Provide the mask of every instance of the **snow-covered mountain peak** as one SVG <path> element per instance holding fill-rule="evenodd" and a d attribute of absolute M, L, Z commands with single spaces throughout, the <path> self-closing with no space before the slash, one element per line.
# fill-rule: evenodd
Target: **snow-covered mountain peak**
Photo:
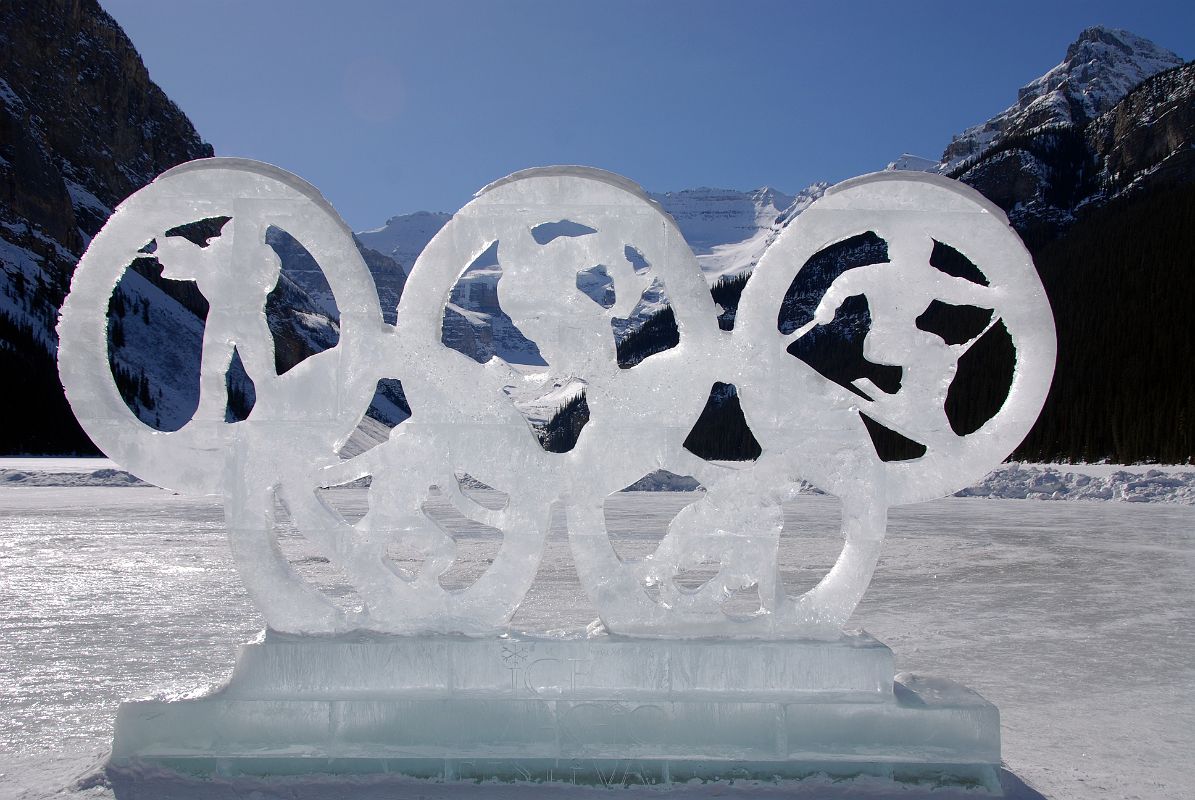
<path fill-rule="evenodd" d="M 719 278 L 751 271 L 768 246 L 785 226 L 823 193 L 829 184 L 822 182 L 811 185 L 794 196 L 769 186 L 747 191 L 706 187 L 650 195 L 674 220 L 692 248 L 708 281 L 713 285 Z M 468 269 L 454 287 L 444 325 L 446 344 L 482 362 L 496 354 L 513 364 L 542 364 L 542 360 L 534 344 L 526 340 L 498 306 L 496 288 L 500 269 Z M 408 273 L 423 248 L 452 217 L 448 213 L 420 212 L 390 217 L 384 226 L 355 234 L 363 246 L 388 255 L 401 263 Z M 640 321 L 668 304 L 664 294 L 658 291 L 646 293 L 635 314 Z"/>
<path fill-rule="evenodd" d="M 937 160 L 927 158 L 908 153 L 904 153 L 894 161 L 886 165 L 885 170 L 890 171 L 902 170 L 905 171 L 936 171 L 939 163 Z"/>
<path fill-rule="evenodd" d="M 409 273 L 417 257 L 434 235 L 445 225 L 452 215 L 445 212 L 418 211 L 413 213 L 393 216 L 388 219 L 384 225 L 378 228 L 357 233 L 357 237 L 366 247 L 388 256 L 399 262 L 405 272 Z"/>
<path fill-rule="evenodd" d="M 650 194 L 676 221 L 697 255 L 707 254 L 715 247 L 749 238 L 761 228 L 770 227 L 782 213 L 794 203 L 796 197 L 768 187 L 745 191 L 704 187 L 673 192 Z"/>
<path fill-rule="evenodd" d="M 1157 73 L 1181 65 L 1184 60 L 1176 54 L 1128 31 L 1098 26 L 1086 28 L 1069 47 L 1063 61 L 1043 75 L 1022 87 L 1015 104 L 996 116 L 957 135 L 945 150 L 938 171 L 948 172 L 966 160 L 981 154 L 1006 132 L 1014 129 L 1023 132 L 1055 125 L 1083 124 L 1109 110 L 1139 83 Z"/>
<path fill-rule="evenodd" d="M 1183 60 L 1178 55 L 1128 31 L 1095 26 L 1084 30 L 1075 42 L 1069 46 L 1064 61 L 1041 77 L 1021 89 L 1018 98 L 1018 107 L 1026 109 L 1049 98 L 1050 93 L 1061 92 L 1066 99 L 1076 101 L 1087 121 L 1107 111 L 1143 80 L 1159 72 L 1182 64 Z"/>
<path fill-rule="evenodd" d="M 823 193 L 827 185 L 823 182 L 809 186 L 794 196 L 767 186 L 747 191 L 704 187 L 650 195 L 672 216 L 691 247 L 708 279 L 712 282 L 724 275 L 731 275 L 752 270 L 766 248 L 788 221 Z"/>

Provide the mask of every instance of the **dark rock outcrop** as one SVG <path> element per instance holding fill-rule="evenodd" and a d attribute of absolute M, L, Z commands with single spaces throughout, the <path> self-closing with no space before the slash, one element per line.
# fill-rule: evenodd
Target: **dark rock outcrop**
<path fill-rule="evenodd" d="M 115 22 L 94 0 L 10 0 L 0 7 L 0 77 L 8 88 L 0 90 L 0 99 L 7 107 L 6 133 L 10 126 L 20 135 L 0 141 L 15 144 L 21 152 L 5 153 L 4 199 L 14 213 L 38 226 L 72 252 L 80 250 L 84 238 L 93 235 L 108 217 L 105 212 L 161 172 L 183 161 L 212 155 L 212 147 L 204 143 L 181 110 L 153 83 L 135 48 Z"/>
<path fill-rule="evenodd" d="M 1151 77 L 1127 95 L 1121 102 L 1088 125 L 1085 131 L 1086 143 L 1093 155 L 1104 195 L 1116 196 L 1126 191 L 1195 182 L 1195 61 Z"/>

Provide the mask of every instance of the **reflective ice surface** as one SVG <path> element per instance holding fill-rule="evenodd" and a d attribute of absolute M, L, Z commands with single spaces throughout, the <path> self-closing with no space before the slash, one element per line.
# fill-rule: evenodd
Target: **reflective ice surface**
<path fill-rule="evenodd" d="M 250 595 L 275 630 L 299 633 L 372 631 L 484 634 L 507 624 L 530 587 L 541 559 L 553 503 L 565 509 L 576 572 L 609 631 L 641 636 L 835 636 L 864 594 L 880 553 L 889 507 L 949 494 L 985 474 L 1019 442 L 1040 411 L 1054 366 L 1053 320 L 1028 254 L 999 209 L 968 187 L 933 175 L 882 172 L 835 186 L 787 227 L 760 262 L 740 301 L 733 333 L 722 333 L 708 286 L 675 223 L 635 185 L 620 176 L 579 166 L 521 171 L 486 187 L 433 238 L 414 265 L 393 326 L 384 325 L 370 278 L 346 226 L 313 187 L 275 167 L 236 159 L 208 159 L 172 169 L 122 204 L 80 262 L 60 323 L 62 377 L 76 414 L 96 442 L 117 462 L 146 480 L 187 493 L 223 494 L 232 550 Z M 129 412 L 109 371 L 105 347 L 108 298 L 131 258 L 152 250 L 167 278 L 193 280 L 208 302 L 197 414 L 177 432 L 153 431 Z M 272 226 L 294 235 L 322 267 L 340 312 L 340 343 L 277 376 L 264 309 L 280 268 L 264 237 Z M 443 344 L 443 317 L 456 279 L 492 251 L 502 273 L 496 289 L 503 310 L 546 359 L 546 371 L 528 373 L 495 358 L 482 365 Z M 610 494 L 659 468 L 697 477 L 709 491 L 677 514 L 656 547 L 631 558 L 615 552 L 603 509 Z M 809 482 L 841 498 L 842 551 L 815 586 L 791 593 L 778 567 L 782 509 Z M 1017 357 L 1008 396 L 978 429 L 960 434 L 945 407 L 960 357 L 997 325 L 1009 336 Z M 791 348 L 831 324 L 852 297 L 866 300 L 870 321 L 861 356 L 900 375 L 898 385 L 882 388 L 868 377 L 837 384 L 795 356 Z M 733 383 L 763 455 L 751 465 L 733 470 L 703 461 L 682 447 L 715 383 Z M 888 259 L 843 273 L 829 284 L 808 321 L 793 329 L 785 318 L 785 292 L 817 253 L 862 234 L 884 240 Z M 619 364 L 615 335 L 647 292 L 668 297 L 679 330 L 677 345 L 632 364 Z M 413 414 L 382 445 L 348 460 L 337 455 L 383 378 L 401 380 Z M 541 447 L 523 413 L 527 397 L 553 396 L 563 386 L 583 393 L 588 418 L 567 453 Z M 461 538 L 426 509 L 443 499 L 463 520 L 502 534 L 486 567 L 460 582 Z M 352 590 L 334 596 L 301 574 L 279 546 L 278 527 L 288 521 Z M 225 423 L 225 376 L 236 355 L 254 384 L 257 403 L 243 422 Z M 987 326 L 955 340 L 923 328 L 924 316 L 948 305 L 986 313 Z M 326 502 L 319 490 L 369 476 L 372 480 L 366 512 L 349 520 Z M 873 441 L 875 425 L 922 448 L 918 458 L 885 461 Z M 201 243 L 173 233 L 180 224 L 225 219 L 222 229 Z M 503 493 L 501 501 L 482 505 L 460 488 L 466 474 Z M 970 264 L 971 273 L 952 274 L 931 262 L 940 243 Z"/>
<path fill-rule="evenodd" d="M 1195 607 L 1188 588 L 1195 583 L 1195 508 L 1181 506 L 954 499 L 894 510 L 876 580 L 852 621 L 894 647 L 898 668 L 948 675 L 980 692 L 1002 710 L 1004 758 L 1012 770 L 1055 800 L 1184 797 L 1193 789 L 1186 757 L 1195 745 Z M 221 539 L 222 515 L 218 502 L 146 489 L 4 489 L 0 498 L 0 796 L 50 797 L 101 758 L 110 744 L 116 705 L 153 687 L 180 694 L 227 678 L 236 648 L 262 627 Z M 544 564 L 513 626 L 532 631 L 580 630 L 596 616 L 569 560 L 567 534 L 558 515 L 547 540 Z M 830 497 L 804 496 L 786 505 L 780 552 L 782 576 L 799 590 L 815 582 L 837 555 L 838 503 Z M 616 495 L 607 504 L 607 519 L 618 552 L 639 553 L 659 540 L 672 517 L 693 495 L 635 493 Z M 351 514 L 365 510 L 366 490 L 337 490 L 332 503 Z M 289 555 L 301 570 L 329 567 L 297 549 Z M 484 558 L 486 542 L 479 535 L 463 548 L 462 558 Z M 103 792 L 79 792 L 78 797 L 110 796 Z"/>

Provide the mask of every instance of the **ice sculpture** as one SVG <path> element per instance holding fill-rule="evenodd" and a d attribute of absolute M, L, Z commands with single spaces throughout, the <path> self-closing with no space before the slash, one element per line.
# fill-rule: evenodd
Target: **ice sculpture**
<path fill-rule="evenodd" d="M 727 764 L 759 762 L 763 774 L 787 774 L 826 761 L 992 764 L 995 710 L 964 690 L 897 683 L 926 710 L 912 713 L 893 691 L 890 651 L 867 637 L 840 633 L 871 579 L 891 506 L 942 496 L 966 486 L 998 464 L 1028 431 L 1044 400 L 1054 364 L 1053 320 L 1030 257 L 1000 210 L 968 187 L 937 176 L 894 172 L 865 176 L 836 186 L 791 223 L 765 253 L 743 293 L 732 332 L 721 332 L 708 285 L 676 224 L 638 187 L 617 175 L 577 166 L 518 172 L 483 189 L 431 241 L 411 271 L 393 326 L 384 324 L 371 278 L 348 229 L 314 187 L 274 167 L 237 159 L 206 159 L 172 169 L 122 203 L 81 260 L 60 321 L 60 375 L 79 421 L 105 453 L 144 480 L 182 492 L 222 495 L 235 560 L 271 634 L 244 652 L 231 685 L 211 702 L 231 704 L 211 731 L 184 705 L 122 707 L 113 763 L 121 759 L 256 758 L 260 770 L 299 739 L 317 753 L 349 757 L 363 740 L 390 770 L 461 778 L 460 758 L 502 753 L 509 727 L 496 723 L 481 743 L 419 732 L 445 728 L 434 718 L 445 702 L 464 718 L 482 713 L 478 698 L 498 699 L 520 721 L 511 756 L 541 764 L 586 755 L 585 736 L 611 727 L 626 696 L 652 700 L 633 711 L 652 732 L 602 744 L 601 758 L 664 759 L 663 780 L 708 774 L 683 757 L 695 745 L 684 734 L 711 714 L 737 719 L 743 729 L 717 742 L 740 755 L 716 755 L 704 739 L 699 748 L 718 775 Z M 108 300 L 129 262 L 151 251 L 167 277 L 194 280 L 210 306 L 204 333 L 198 410 L 178 432 L 156 431 L 136 419 L 117 389 L 106 354 Z M 340 343 L 278 376 L 264 308 L 281 270 L 265 234 L 273 226 L 293 235 L 320 263 L 340 309 Z M 575 641 L 456 639 L 501 634 L 537 575 L 553 502 L 564 506 L 576 569 L 609 634 Z M 496 358 L 480 364 L 442 344 L 444 310 L 460 275 L 494 246 L 502 275 L 497 288 L 500 306 L 545 357 L 547 370 L 518 369 Z M 708 491 L 676 516 L 655 552 L 634 561 L 618 556 L 607 533 L 603 504 L 608 496 L 657 468 L 697 477 Z M 783 504 L 810 483 L 841 498 L 844 547 L 836 563 L 816 588 L 789 596 L 777 568 Z M 1017 354 L 1012 384 L 998 410 L 974 431 L 958 433 L 946 409 L 960 357 L 999 325 Z M 848 298 L 863 298 L 869 311 L 862 357 L 900 372 L 896 388 L 833 380 L 792 354 L 794 344 L 833 324 Z M 741 469 L 702 461 L 683 446 L 715 382 L 734 384 L 762 455 Z M 817 253 L 864 233 L 886 242 L 887 259 L 835 275 L 799 326 L 786 316 L 786 294 Z M 464 589 L 446 590 L 439 580 L 456 560 L 455 541 L 425 506 L 437 491 L 467 518 L 501 531 L 501 547 L 484 573 Z M 582 389 L 590 417 L 568 453 L 543 448 L 517 402 L 564 384 Z M 360 597 L 360 607 L 346 610 L 298 575 L 275 541 L 278 503 Z M 677 321 L 678 344 L 629 366 L 619 364 L 615 335 L 648 291 L 666 297 Z M 401 379 L 413 415 L 382 444 L 354 458 L 339 455 L 383 378 Z M 933 306 L 967 306 L 989 312 L 983 329 L 947 338 L 921 324 Z M 225 422 L 226 375 L 235 352 L 254 383 L 256 403 L 245 421 Z M 370 476 L 367 514 L 351 523 L 323 499 L 319 489 Z M 871 436 L 876 424 L 921 446 L 925 454 L 901 462 L 881 459 Z M 275 749 L 244 733 L 266 700 L 284 705 Z M 495 688 L 490 659 L 523 665 L 529 697 Z M 459 488 L 464 473 L 504 493 L 504 506 L 489 509 Z M 187 222 L 225 219 L 218 233 L 200 244 L 176 233 Z M 725 601 L 743 589 L 759 592 L 758 610 L 731 615 Z M 973 267 L 954 275 L 933 260 L 944 245 Z M 695 589 L 678 582 L 678 575 L 703 564 L 715 574 Z M 935 710 L 964 715 L 966 728 L 945 734 Z M 394 544 L 418 555 L 415 568 L 401 568 L 388 556 Z M 393 705 L 352 707 L 365 685 Z M 776 714 L 785 732 L 748 747 Z M 606 675 L 578 680 L 577 664 L 593 662 Z M 547 696 L 570 700 L 542 717 Z M 593 719 L 579 724 L 576 705 L 592 707 Z M 520 647 L 540 654 L 530 661 L 508 654 Z M 327 712 L 333 729 L 307 730 Z M 410 675 L 369 674 L 386 664 Z M 515 776 L 508 764 L 484 774 Z M 754 670 L 760 657 L 776 674 Z"/>

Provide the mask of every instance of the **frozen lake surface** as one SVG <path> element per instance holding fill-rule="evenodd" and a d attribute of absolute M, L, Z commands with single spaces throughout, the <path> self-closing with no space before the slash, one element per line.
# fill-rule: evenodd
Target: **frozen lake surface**
<path fill-rule="evenodd" d="M 899 669 L 940 675 L 963 682 L 996 704 L 1002 713 L 1004 758 L 1010 770 L 1052 799 L 1195 797 L 1190 765 L 1195 735 L 1195 506 L 1148 503 L 1057 502 L 953 498 L 893 511 L 883 558 L 851 626 L 865 628 L 894 649 Z M 190 691 L 227 677 L 238 646 L 262 627 L 230 562 L 219 502 L 182 497 L 152 488 L 40 487 L 10 486 L 0 490 L 0 797 L 49 798 L 93 770 L 108 748 L 116 705 L 127 697 Z M 597 616 L 577 584 L 559 513 L 539 577 L 512 627 L 519 630 L 578 632 Z M 836 555 L 837 500 L 810 495 L 787 508 L 782 562 L 790 590 L 811 587 Z M 674 513 L 695 495 L 641 492 L 615 495 L 606 510 L 620 553 L 631 556 L 648 551 Z M 462 564 L 450 578 L 466 582 L 482 568 L 496 543 L 475 531 L 461 530 Z M 335 583 L 335 577 L 292 536 L 285 549 L 314 580 Z M 334 493 L 339 507 L 364 511 L 365 491 L 348 489 Z M 111 797 L 108 789 L 70 789 L 69 797 Z"/>

